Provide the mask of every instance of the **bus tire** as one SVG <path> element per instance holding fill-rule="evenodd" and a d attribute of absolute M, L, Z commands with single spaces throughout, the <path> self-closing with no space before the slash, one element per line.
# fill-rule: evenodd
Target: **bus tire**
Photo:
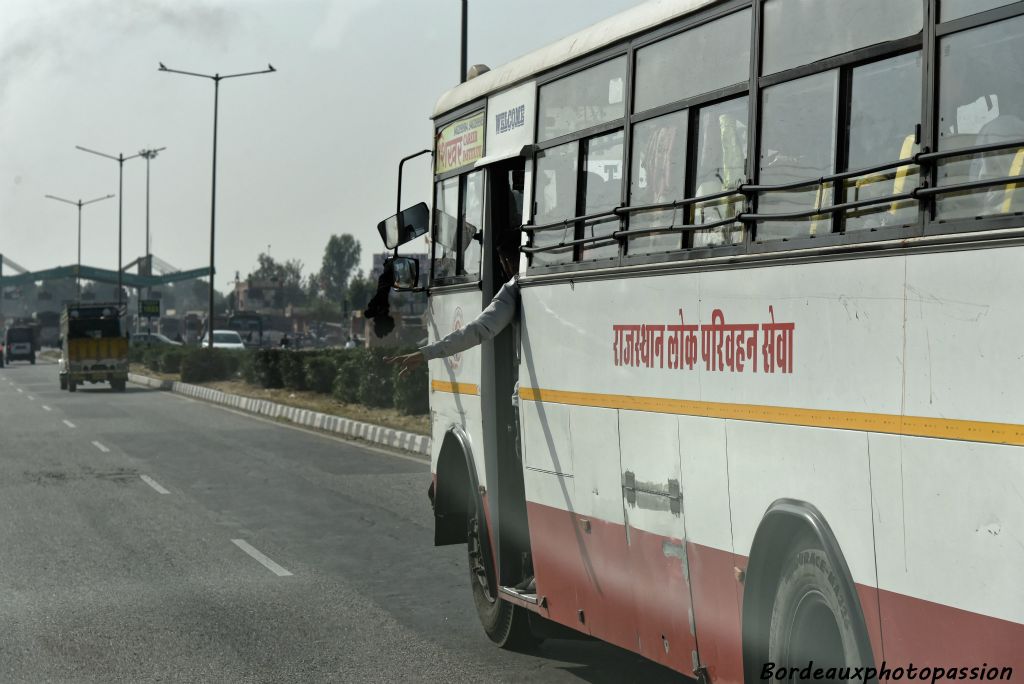
<path fill-rule="evenodd" d="M 476 491 L 469 491 L 469 510 L 467 514 L 467 549 L 470 580 L 474 603 L 480 621 L 488 638 L 500 648 L 512 650 L 527 650 L 539 643 L 530 630 L 527 610 L 495 596 L 496 585 L 492 558 L 481 500 Z"/>
<path fill-rule="evenodd" d="M 831 667 L 866 667 L 872 665 L 872 654 L 862 652 L 863 640 L 853 616 L 860 614 L 860 606 L 847 605 L 851 596 L 856 597 L 852 587 L 846 587 L 842 572 L 835 568 L 828 554 L 819 547 L 811 535 L 803 534 L 798 538 L 784 558 L 771 611 L 767 656 L 768 663 L 775 663 L 776 673 L 782 667 L 795 669 L 782 681 L 800 681 L 805 678 L 798 671 L 813 662 L 812 670 L 820 667 L 826 671 Z"/>

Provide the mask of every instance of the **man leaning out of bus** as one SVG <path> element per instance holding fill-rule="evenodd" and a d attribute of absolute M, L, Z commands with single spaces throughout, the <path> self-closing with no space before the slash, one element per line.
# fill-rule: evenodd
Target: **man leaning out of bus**
<path fill-rule="evenodd" d="M 504 231 L 498 253 L 499 261 L 507 280 L 485 309 L 471 322 L 441 339 L 410 354 L 386 358 L 387 362 L 398 364 L 401 368 L 399 377 L 416 368 L 426 361 L 448 357 L 474 347 L 494 338 L 514 320 L 518 307 L 519 292 L 518 277 L 519 248 L 521 231 L 517 229 Z"/>

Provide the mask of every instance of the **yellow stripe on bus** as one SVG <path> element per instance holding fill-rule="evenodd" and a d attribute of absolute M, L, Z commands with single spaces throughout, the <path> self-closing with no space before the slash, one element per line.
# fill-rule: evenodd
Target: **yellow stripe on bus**
<path fill-rule="evenodd" d="M 479 389 L 477 385 L 468 383 L 456 383 L 437 380 L 432 380 L 431 385 L 432 389 L 436 391 L 458 394 L 471 395 L 479 395 Z"/>
<path fill-rule="evenodd" d="M 524 400 L 604 408 L 610 408 L 761 422 L 812 427 L 819 427 L 998 444 L 1024 446 L 1024 425 L 976 421 L 827 410 L 711 402 L 625 395 L 603 394 L 531 388 L 520 388 L 520 397 Z"/>

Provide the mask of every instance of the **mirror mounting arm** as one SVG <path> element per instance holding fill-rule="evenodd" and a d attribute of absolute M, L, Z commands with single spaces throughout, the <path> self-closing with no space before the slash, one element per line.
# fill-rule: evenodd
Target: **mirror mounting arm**
<path fill-rule="evenodd" d="M 396 214 L 401 214 L 401 209 L 402 184 L 403 168 L 405 163 L 410 160 L 425 154 L 432 154 L 432 149 L 425 149 L 407 156 L 400 160 L 398 170 L 398 181 L 396 207 Z M 397 252 L 397 246 L 395 250 Z"/>

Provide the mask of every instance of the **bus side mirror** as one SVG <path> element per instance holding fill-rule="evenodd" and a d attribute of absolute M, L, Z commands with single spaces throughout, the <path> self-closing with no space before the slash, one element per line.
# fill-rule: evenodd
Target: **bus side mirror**
<path fill-rule="evenodd" d="M 417 259 L 410 257 L 395 257 L 392 262 L 392 266 L 394 274 L 394 289 L 399 290 L 413 290 L 417 288 L 419 284 L 419 263 Z"/>
<path fill-rule="evenodd" d="M 429 228 L 429 210 L 425 202 L 421 202 L 394 215 L 378 223 L 377 229 L 387 249 L 394 249 L 426 233 Z"/>

